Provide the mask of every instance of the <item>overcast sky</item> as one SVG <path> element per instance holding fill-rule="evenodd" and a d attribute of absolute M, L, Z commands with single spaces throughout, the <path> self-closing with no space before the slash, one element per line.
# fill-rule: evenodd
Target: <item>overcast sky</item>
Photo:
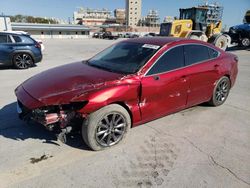
<path fill-rule="evenodd" d="M 125 0 L 0 0 L 0 13 L 3 13 L 7 15 L 13 15 L 20 14 L 36 16 L 61 18 L 67 21 L 69 16 L 72 20 L 73 13 L 76 9 L 76 8 L 81 6 L 85 7 L 94 8 L 106 8 L 112 11 L 116 8 L 125 8 Z M 158 10 L 162 21 L 165 16 L 179 16 L 179 8 L 186 8 L 194 6 L 206 2 L 203 0 L 142 0 L 143 4 L 142 11 L 143 15 L 147 14 L 148 10 L 153 9 Z M 212 0 L 211 2 L 218 2 L 219 4 L 224 6 L 223 23 L 229 26 L 241 24 L 246 10 L 250 9 L 250 0 Z"/>

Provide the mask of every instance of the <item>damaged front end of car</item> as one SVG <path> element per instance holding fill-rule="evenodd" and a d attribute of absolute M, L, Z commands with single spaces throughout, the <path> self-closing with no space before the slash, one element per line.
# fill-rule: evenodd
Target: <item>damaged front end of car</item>
<path fill-rule="evenodd" d="M 70 133 L 73 131 L 78 131 L 82 122 L 84 119 L 84 115 L 78 112 L 81 109 L 88 103 L 87 101 L 81 102 L 74 102 L 67 104 L 60 105 L 46 106 L 41 107 L 34 109 L 29 109 L 23 105 L 19 100 L 17 103 L 17 110 L 19 114 L 19 118 L 27 122 L 32 121 L 36 122 L 42 125 L 47 129 L 50 131 L 54 131 L 58 133 L 58 139 L 64 143 L 66 142 L 66 134 Z"/>

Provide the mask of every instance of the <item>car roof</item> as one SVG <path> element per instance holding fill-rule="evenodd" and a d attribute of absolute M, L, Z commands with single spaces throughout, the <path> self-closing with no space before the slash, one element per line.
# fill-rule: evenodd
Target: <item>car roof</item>
<path fill-rule="evenodd" d="M 0 31 L 0 34 L 4 34 L 15 35 L 20 35 L 29 36 L 29 35 L 22 33 L 15 32 L 7 31 Z"/>
<path fill-rule="evenodd" d="M 156 45 L 160 46 L 164 46 L 171 43 L 182 44 L 193 44 L 204 45 L 208 47 L 212 48 L 223 53 L 223 50 L 222 50 L 211 44 L 203 41 L 191 39 L 184 38 L 172 37 L 142 37 L 140 38 L 136 38 L 125 40 L 126 42 L 130 42 L 146 44 Z"/>
<path fill-rule="evenodd" d="M 188 39 L 173 37 L 142 37 L 138 38 L 135 38 L 126 40 L 126 42 L 132 42 L 137 43 L 150 44 L 154 45 L 163 46 L 167 44 L 172 42 L 176 42 L 185 40 L 189 40 Z"/>

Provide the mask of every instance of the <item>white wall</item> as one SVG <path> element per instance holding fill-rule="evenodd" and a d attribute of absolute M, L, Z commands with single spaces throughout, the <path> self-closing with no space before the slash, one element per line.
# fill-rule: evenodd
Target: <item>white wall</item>
<path fill-rule="evenodd" d="M 52 31 L 54 32 L 48 31 L 28 31 L 28 32 L 33 38 L 38 39 L 54 39 L 52 38 L 58 39 L 62 38 L 63 39 L 67 38 L 70 39 L 85 38 L 89 38 L 91 36 L 89 35 L 84 35 L 80 32 L 82 31 L 69 31 L 71 32 L 64 31 L 58 32 L 60 31 Z"/>
<path fill-rule="evenodd" d="M 11 22 L 9 17 L 0 17 L 0 31 L 6 31 L 6 30 L 10 31 L 11 29 Z"/>

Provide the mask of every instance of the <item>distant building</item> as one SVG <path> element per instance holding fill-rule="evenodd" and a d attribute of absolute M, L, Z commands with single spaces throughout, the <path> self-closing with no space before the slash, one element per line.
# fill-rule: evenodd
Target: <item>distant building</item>
<path fill-rule="evenodd" d="M 114 15 L 116 20 L 116 24 L 117 23 L 121 25 L 124 25 L 126 22 L 126 14 L 125 9 L 115 9 L 114 11 Z"/>
<path fill-rule="evenodd" d="M 79 10 L 74 12 L 73 18 L 75 24 L 81 24 L 89 26 L 98 26 L 106 24 L 115 24 L 116 22 L 115 18 L 113 17 L 112 16 L 112 12 L 106 9 L 100 9 L 102 10 L 97 9 L 81 8 L 79 8 Z"/>
<path fill-rule="evenodd" d="M 216 23 L 221 20 L 222 20 L 223 11 L 223 7 L 216 3 L 212 4 L 205 3 L 207 4 L 203 5 L 201 5 L 197 7 L 204 8 L 208 9 L 207 16 L 207 20 L 206 20 L 208 24 L 212 23 Z"/>
<path fill-rule="evenodd" d="M 10 20 L 10 16 L 0 16 L 0 31 L 21 31 L 26 32 L 36 39 L 45 38 L 72 38 L 70 39 L 77 38 L 88 38 L 91 30 L 90 28 L 82 25 L 62 24 L 50 24 L 30 23 L 19 23 L 11 22 Z"/>
<path fill-rule="evenodd" d="M 159 11 L 154 10 L 150 10 L 146 17 L 144 17 L 140 20 L 140 24 L 139 24 L 140 26 L 155 27 L 159 27 L 160 25 L 160 18 L 158 12 Z"/>
<path fill-rule="evenodd" d="M 12 30 L 15 31 L 23 31 L 27 32 L 35 38 L 73 38 L 89 38 L 90 28 L 81 25 L 63 24 L 43 24 L 23 23 L 11 23 Z"/>
<path fill-rule="evenodd" d="M 134 27 L 138 25 L 139 21 L 141 18 L 142 1 L 143 0 L 126 0 L 126 24 L 131 27 Z"/>

